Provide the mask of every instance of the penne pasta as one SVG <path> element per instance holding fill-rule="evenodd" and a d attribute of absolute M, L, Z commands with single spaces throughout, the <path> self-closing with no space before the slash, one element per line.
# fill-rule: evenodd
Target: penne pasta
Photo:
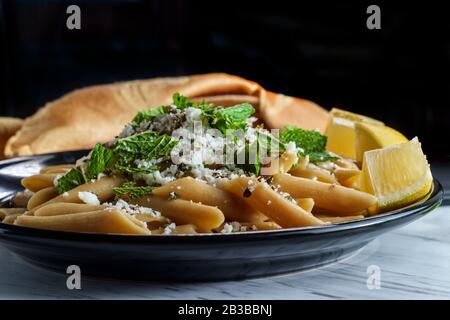
<path fill-rule="evenodd" d="M 321 182 L 299 177 L 297 177 L 287 174 L 278 174 L 273 177 L 272 184 L 277 187 L 281 191 L 286 192 L 295 198 L 306 197 L 314 199 L 315 205 L 321 208 L 327 209 L 339 215 L 349 216 L 366 209 L 376 204 L 377 200 L 373 195 L 342 186 L 338 185 Z"/>
<path fill-rule="evenodd" d="M 172 230 L 171 234 L 197 234 L 196 227 L 195 225 L 191 224 L 188 224 L 184 225 L 180 225 L 175 227 L 174 230 Z"/>
<path fill-rule="evenodd" d="M 34 213 L 38 209 L 43 206 L 52 203 L 56 203 L 60 202 L 65 203 L 84 203 L 79 197 L 79 192 L 91 192 L 95 194 L 98 198 L 101 203 L 109 200 L 114 197 L 113 187 L 118 187 L 125 181 L 121 178 L 113 176 L 114 177 L 104 177 L 98 180 L 81 185 L 67 192 L 67 194 L 62 194 L 34 208 L 30 210 L 30 213 Z"/>
<path fill-rule="evenodd" d="M 178 179 L 161 187 L 155 188 L 152 192 L 153 195 L 163 197 L 169 199 L 171 194 L 182 199 L 217 207 L 222 211 L 226 219 L 234 221 L 244 221 L 248 222 L 263 221 L 268 218 L 255 210 L 244 202 L 238 199 L 233 195 L 225 191 L 212 186 L 202 181 L 199 181 L 190 177 Z"/>
<path fill-rule="evenodd" d="M 327 170 L 324 169 L 314 165 L 315 164 L 309 164 L 304 168 L 296 168 L 290 171 L 290 175 L 306 178 L 320 181 L 330 183 L 336 183 L 337 181 L 335 176 Z"/>
<path fill-rule="evenodd" d="M 217 228 L 224 222 L 225 218 L 221 210 L 218 208 L 181 199 L 170 200 L 156 196 L 149 196 L 133 201 L 133 203 L 160 211 L 163 215 L 176 223 L 177 225 L 190 224 L 197 226 L 200 232 L 211 232 L 211 230 Z"/>
<path fill-rule="evenodd" d="M 295 199 L 298 205 L 304 209 L 304 210 L 308 212 L 312 212 L 312 210 L 314 207 L 314 199 L 312 198 L 298 198 L 296 199 Z"/>
<path fill-rule="evenodd" d="M 29 200 L 27 204 L 27 209 L 30 210 L 44 203 L 57 196 L 58 192 L 56 188 L 56 187 L 51 186 L 53 187 L 48 187 L 40 190 L 33 195 Z"/>
<path fill-rule="evenodd" d="M 129 216 L 121 212 L 117 209 L 106 209 L 97 211 L 53 216 L 20 216 L 15 220 L 14 224 L 20 226 L 30 227 L 42 229 L 67 231 L 76 232 L 102 233 L 148 235 L 150 232 L 147 228 L 140 226 L 130 219 Z"/>
<path fill-rule="evenodd" d="M 265 185 L 254 178 L 241 177 L 233 180 L 225 184 L 224 187 L 227 191 L 231 192 L 245 201 L 256 209 L 260 211 L 279 225 L 284 228 L 323 225 L 322 221 L 316 218 L 310 213 L 304 210 L 296 204 L 286 199 L 268 186 Z"/>
<path fill-rule="evenodd" d="M 327 216 L 319 215 L 315 217 L 318 217 L 321 221 L 332 223 L 332 224 L 345 222 L 359 220 L 364 218 L 364 216 L 362 215 L 347 216 L 343 217 L 339 217 Z"/>
<path fill-rule="evenodd" d="M 8 216 L 16 214 L 20 214 L 24 213 L 26 209 L 24 208 L 0 208 L 0 220 L 1 220 Z"/>
<path fill-rule="evenodd" d="M 260 222 L 252 223 L 244 222 L 240 224 L 248 228 L 248 230 L 254 230 L 251 228 L 255 228 L 255 230 L 274 230 L 279 229 L 282 227 L 281 226 L 272 221 L 264 221 Z"/>
<path fill-rule="evenodd" d="M 261 175 L 268 176 L 273 175 L 279 173 L 285 173 L 289 172 L 294 165 L 298 162 L 298 157 L 296 153 L 294 152 L 284 152 L 279 158 L 275 158 L 271 160 L 270 166 L 261 168 Z"/>
<path fill-rule="evenodd" d="M 14 224 L 15 221 L 18 217 L 24 215 L 20 213 L 15 213 L 17 214 L 11 214 L 5 217 L 2 221 L 2 223 L 9 224 Z"/>
<path fill-rule="evenodd" d="M 22 186 L 27 189 L 33 192 L 36 192 L 42 189 L 49 187 L 53 187 L 55 178 L 59 175 L 56 174 L 37 174 L 39 175 L 35 175 L 23 178 L 21 181 Z"/>
<path fill-rule="evenodd" d="M 102 205 L 92 205 L 76 203 L 66 203 L 60 202 L 58 203 L 50 203 L 45 205 L 34 211 L 34 216 L 52 216 L 69 214 L 87 212 L 102 210 L 106 207 Z"/>
<path fill-rule="evenodd" d="M 70 170 L 70 169 L 74 167 L 74 165 L 70 164 L 65 164 L 61 165 L 54 165 L 43 168 L 40 170 L 40 174 L 59 173 L 64 173 Z"/>
<path fill-rule="evenodd" d="M 11 200 L 12 205 L 17 208 L 26 208 L 29 200 L 33 195 L 34 193 L 30 191 L 27 190 L 23 192 L 17 192 L 13 197 Z"/>
<path fill-rule="evenodd" d="M 337 168 L 334 172 L 334 174 L 339 183 L 345 185 L 346 181 L 347 181 L 350 179 L 352 179 L 360 175 L 361 173 L 362 172 L 358 169 L 349 169 Z"/>

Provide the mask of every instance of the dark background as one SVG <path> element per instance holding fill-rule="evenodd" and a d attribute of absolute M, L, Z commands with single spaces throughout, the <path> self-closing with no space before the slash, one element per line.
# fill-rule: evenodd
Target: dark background
<path fill-rule="evenodd" d="M 88 85 L 123 80 L 221 71 L 236 74 L 258 82 L 268 89 L 313 100 L 327 108 L 338 106 L 378 118 L 405 133 L 410 138 L 418 134 L 426 152 L 432 160 L 450 159 L 450 87 L 450 22 L 447 9 L 427 2 L 420 5 L 407 2 L 395 5 L 376 2 L 361 3 L 349 2 L 295 2 L 201 1 L 162 0 L 158 1 L 123 0 L 57 1 L 14 1 L 0 0 L 1 59 L 3 88 L 0 98 L 1 115 L 26 117 L 49 100 L 54 99 L 73 89 Z M 67 30 L 66 25 L 66 9 L 69 4 L 78 4 L 81 9 L 81 30 Z M 381 30 L 367 30 L 366 25 L 368 4 L 378 4 L 381 8 Z"/>

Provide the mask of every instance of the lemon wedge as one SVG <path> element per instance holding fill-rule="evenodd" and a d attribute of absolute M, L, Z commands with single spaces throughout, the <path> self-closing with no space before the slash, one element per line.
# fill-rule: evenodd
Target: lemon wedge
<path fill-rule="evenodd" d="M 325 133 L 328 138 L 327 143 L 327 150 L 331 151 L 344 157 L 356 159 L 356 142 L 355 123 L 364 123 L 383 126 L 383 122 L 374 119 L 369 117 L 343 110 L 334 107 L 329 113 L 329 121 Z"/>
<path fill-rule="evenodd" d="M 370 117 L 359 114 L 354 113 L 344 110 L 336 108 L 332 108 L 330 111 L 330 115 L 336 118 L 346 119 L 355 122 L 362 122 L 376 124 L 380 125 L 384 125 L 384 123 L 380 121 Z"/>
<path fill-rule="evenodd" d="M 375 149 L 377 149 L 400 143 L 408 142 L 408 140 L 403 134 L 399 132 L 394 129 L 387 126 L 361 122 L 354 122 L 355 130 L 355 146 L 356 160 L 361 163 L 363 159 L 364 152 Z"/>
<path fill-rule="evenodd" d="M 395 209 L 412 203 L 424 197 L 431 189 L 433 180 L 427 159 L 422 150 L 421 145 L 417 138 L 411 139 L 411 141 L 365 152 L 364 154 L 361 179 L 361 189 L 376 196 L 378 200 L 376 208 L 369 208 L 369 213 L 377 213 Z"/>

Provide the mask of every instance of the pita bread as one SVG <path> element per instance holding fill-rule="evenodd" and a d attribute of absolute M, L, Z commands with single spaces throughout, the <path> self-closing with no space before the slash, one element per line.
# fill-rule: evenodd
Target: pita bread
<path fill-rule="evenodd" d="M 0 117 L 0 159 L 4 159 L 5 157 L 4 152 L 5 146 L 7 142 L 10 138 L 12 136 L 20 129 L 23 123 L 23 120 L 21 119 L 9 117 Z"/>
<path fill-rule="evenodd" d="M 278 128 L 290 123 L 304 128 L 324 130 L 328 117 L 327 111 L 312 102 L 269 92 L 256 83 L 239 77 L 226 74 L 217 73 L 191 76 L 140 80 L 89 87 L 73 91 L 54 101 L 48 103 L 36 113 L 25 120 L 22 127 L 7 142 L 4 153 L 8 156 L 22 156 L 87 148 L 91 148 L 98 142 L 105 142 L 113 139 L 134 116 L 138 111 L 171 103 L 173 92 L 178 92 L 194 100 L 204 99 L 220 105 L 228 106 L 241 102 L 251 102 L 262 119 L 269 128 Z"/>

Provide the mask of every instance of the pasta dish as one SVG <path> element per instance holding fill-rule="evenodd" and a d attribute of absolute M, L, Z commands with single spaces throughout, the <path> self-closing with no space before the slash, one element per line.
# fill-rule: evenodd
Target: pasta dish
<path fill-rule="evenodd" d="M 208 233 L 224 234 L 301 227 L 319 227 L 361 219 L 371 215 L 380 214 L 413 203 L 428 193 L 432 184 L 432 175 L 417 138 L 410 140 L 377 120 L 337 109 L 331 110 L 329 125 L 324 133 L 288 125 L 281 129 L 268 129 L 259 121 L 251 104 L 242 103 L 226 108 L 206 102 L 193 102 L 176 92 L 171 104 L 139 112 L 114 140 L 103 144 L 98 143 L 88 154 L 72 164 L 54 165 L 41 169 L 39 174 L 21 179 L 25 190 L 13 195 L 11 208 L 0 208 L 0 217 L 3 223 L 26 227 L 77 232 L 147 235 L 170 235 Z"/>

